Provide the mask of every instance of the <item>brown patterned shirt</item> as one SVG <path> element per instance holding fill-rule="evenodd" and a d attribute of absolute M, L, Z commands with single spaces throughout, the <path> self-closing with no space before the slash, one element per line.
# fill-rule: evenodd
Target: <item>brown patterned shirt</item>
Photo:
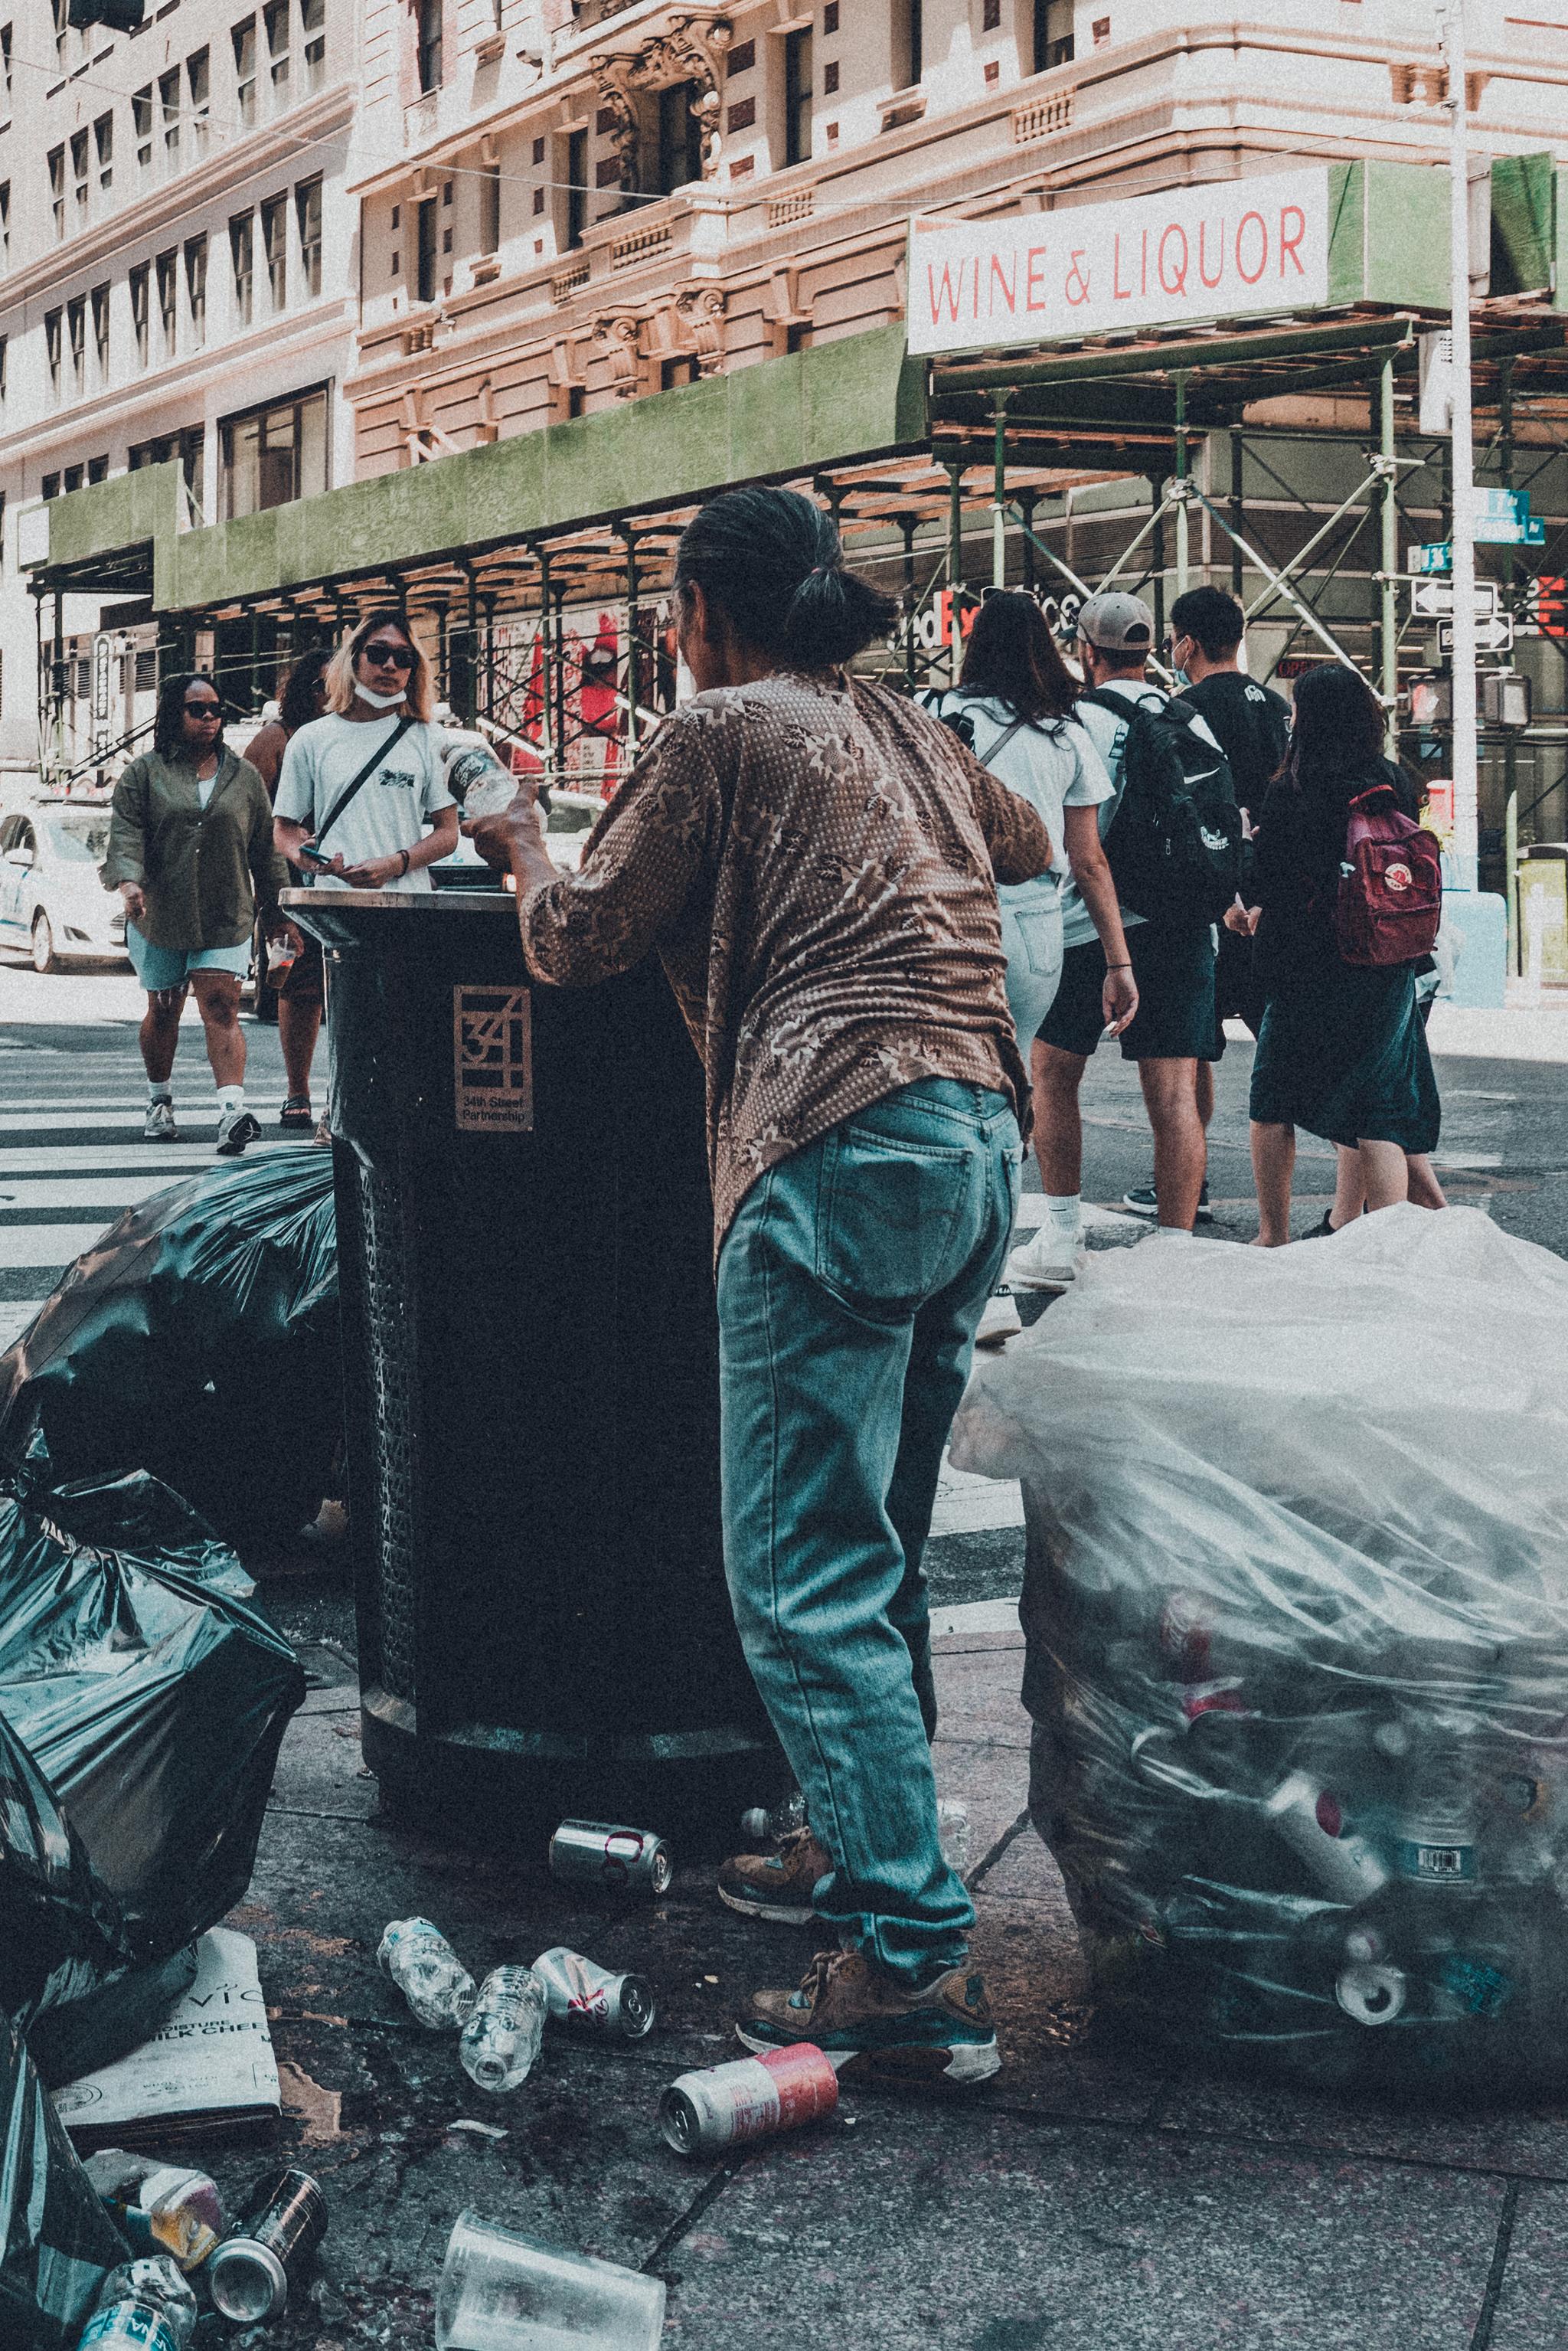
<path fill-rule="evenodd" d="M 656 947 L 706 1069 L 709 1156 L 718 1248 L 746 1192 L 763 1171 L 873 1102 L 922 1077 L 941 1076 L 1009 1092 L 1025 1126 L 1029 1090 L 1007 1002 L 996 883 L 1021 883 L 1047 868 L 1053 844 L 1036 812 L 970 757 L 949 730 L 900 695 L 832 676 L 783 674 L 699 695 L 667 721 L 590 836 L 580 872 L 528 893 L 518 909 L 528 967 L 538 981 L 580 986 L 626 970 Z"/>

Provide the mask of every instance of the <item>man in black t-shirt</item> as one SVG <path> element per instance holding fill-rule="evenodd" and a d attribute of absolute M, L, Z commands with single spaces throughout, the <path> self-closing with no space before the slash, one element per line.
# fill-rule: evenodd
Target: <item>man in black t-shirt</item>
<path fill-rule="evenodd" d="M 1239 602 L 1219 590 L 1206 586 L 1184 593 L 1171 607 L 1167 655 L 1173 669 L 1187 677 L 1182 695 L 1197 708 L 1225 752 L 1234 778 L 1238 802 L 1256 820 L 1269 783 L 1284 760 L 1289 740 L 1291 710 L 1282 696 L 1248 677 L 1239 664 L 1246 621 Z M 1224 1050 L 1223 1020 L 1228 1016 L 1239 1017 L 1256 1038 L 1264 1004 L 1254 976 L 1252 938 L 1222 924 L 1218 938 L 1216 1060 Z M 1199 1060 L 1197 1071 L 1198 1112 L 1206 1131 L 1214 1113 L 1213 1060 Z M 1154 1213 L 1152 1186 L 1126 1192 L 1124 1204 L 1140 1213 Z M 1207 1185 L 1198 1209 L 1199 1221 L 1209 1220 Z"/>

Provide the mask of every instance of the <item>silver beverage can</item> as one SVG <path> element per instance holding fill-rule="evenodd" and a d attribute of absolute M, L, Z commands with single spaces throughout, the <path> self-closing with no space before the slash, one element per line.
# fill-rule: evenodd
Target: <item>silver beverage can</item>
<path fill-rule="evenodd" d="M 658 2118 L 665 2142 L 680 2155 L 697 2156 L 717 2154 L 729 2147 L 810 2125 L 834 2113 L 838 2101 L 838 2077 L 831 2059 L 816 2045 L 801 2042 L 678 2077 L 663 2094 Z"/>
<path fill-rule="evenodd" d="M 302 2170 L 289 2168 L 269 2180 L 253 2199 L 245 2220 L 211 2253 L 205 2273 L 213 2302 L 223 2315 L 235 2323 L 264 2323 L 281 2315 L 287 2304 L 290 2285 L 299 2275 L 327 2231 L 327 2204 L 319 2184 Z"/>
<path fill-rule="evenodd" d="M 573 1820 L 562 1823 L 552 1834 L 549 1851 L 549 1868 L 553 1876 L 564 1882 L 601 1886 L 619 1890 L 645 1887 L 657 1896 L 667 1891 L 673 1878 L 673 1865 L 667 1844 L 653 1832 L 617 1824 Z"/>
<path fill-rule="evenodd" d="M 544 1991 L 549 2015 L 579 2026 L 631 2038 L 643 2037 L 652 2027 L 655 2015 L 653 1997 L 646 1979 L 632 1973 L 613 1974 L 566 1947 L 554 1947 L 533 1961 L 533 1973 Z"/>

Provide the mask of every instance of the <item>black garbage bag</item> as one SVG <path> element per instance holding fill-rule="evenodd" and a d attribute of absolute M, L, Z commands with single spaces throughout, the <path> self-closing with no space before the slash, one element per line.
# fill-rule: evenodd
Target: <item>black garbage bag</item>
<path fill-rule="evenodd" d="M 120 1906 L 97 1875 L 79 1840 L 25 1745 L 0 1715 L 0 2011 L 24 2032 L 42 2012 L 78 2001 L 133 1966 L 132 1943 Z"/>
<path fill-rule="evenodd" d="M 20 2039 L 11 2028 L 0 2022 L 0 2341 L 7 2351 L 73 2351 L 105 2275 L 127 2256 L 127 2249 L 89 2180 Z"/>
<path fill-rule="evenodd" d="M 170 1186 L 118 1219 L 97 1247 L 78 1259 L 27 1330 L 0 1359 L 0 1459 L 17 1466 L 40 1430 L 59 1481 L 145 1470 L 166 1481 L 232 1543 L 261 1544 L 284 1539 L 314 1516 L 327 1486 L 342 1420 L 331 1154 L 309 1148 L 217 1165 Z"/>
<path fill-rule="evenodd" d="M 0 1713 L 51 1792 L 99 1882 L 118 1905 L 138 1964 L 162 1964 L 223 1917 L 246 1892 L 283 1730 L 304 1694 L 305 1677 L 289 1646 L 246 1595 L 251 1589 L 237 1560 L 174 1495 L 142 1475 L 103 1486 L 0 1491 Z M 135 1532 L 137 1546 L 108 1547 L 102 1538 L 111 1526 Z M 167 1979 L 169 1999 L 181 1988 L 177 1972 Z"/>

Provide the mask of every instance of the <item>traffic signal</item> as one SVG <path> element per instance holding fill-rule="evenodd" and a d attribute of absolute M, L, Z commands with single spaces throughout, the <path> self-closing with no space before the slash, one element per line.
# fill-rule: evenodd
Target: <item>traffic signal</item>
<path fill-rule="evenodd" d="M 68 0 L 68 21 L 71 27 L 84 30 L 100 25 L 112 31 L 131 32 L 141 28 L 145 19 L 145 0 Z"/>

